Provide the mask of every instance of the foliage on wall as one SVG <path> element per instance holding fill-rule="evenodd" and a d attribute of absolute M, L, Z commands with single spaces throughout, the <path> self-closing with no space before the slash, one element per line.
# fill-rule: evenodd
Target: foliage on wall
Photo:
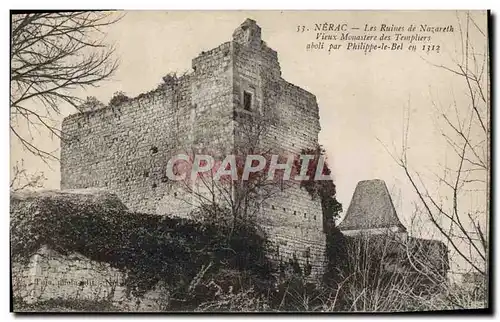
<path fill-rule="evenodd" d="M 109 102 L 109 106 L 113 106 L 114 107 L 119 106 L 124 103 L 128 102 L 130 99 L 124 92 L 120 91 L 116 92 L 115 92 Z"/>
<path fill-rule="evenodd" d="M 342 204 L 336 200 L 336 186 L 333 180 L 314 180 L 317 166 L 319 162 L 320 156 L 326 156 L 326 151 L 322 146 L 318 145 L 315 149 L 304 149 L 301 151 L 302 155 L 315 155 L 314 159 L 310 160 L 306 174 L 310 179 L 301 181 L 301 185 L 310 195 L 314 199 L 319 198 L 321 202 L 323 217 L 323 223 L 324 231 L 327 232 L 332 227 L 334 227 L 334 220 L 339 217 L 340 213 L 342 210 Z M 330 175 L 331 171 L 328 166 L 326 159 L 325 161 L 322 175 Z M 297 159 L 295 165 L 297 169 L 301 169 L 301 161 Z"/>
<path fill-rule="evenodd" d="M 246 271 L 257 278 L 269 278 L 271 266 L 264 255 L 266 238 L 250 224 L 240 224 L 235 227 L 235 231 L 230 238 L 226 230 L 214 224 L 201 224 L 192 220 L 129 212 L 118 199 L 104 198 L 97 200 L 93 197 L 76 194 L 53 193 L 49 195 L 36 195 L 20 197 L 14 193 L 11 197 L 11 251 L 13 260 L 17 261 L 28 260 L 43 244 L 62 253 L 78 252 L 94 261 L 105 262 L 127 273 L 126 285 L 133 295 L 139 296 L 154 287 L 160 280 L 178 289 L 189 288 L 191 282 L 203 266 L 210 265 L 210 272 L 215 272 L 223 268 Z"/>

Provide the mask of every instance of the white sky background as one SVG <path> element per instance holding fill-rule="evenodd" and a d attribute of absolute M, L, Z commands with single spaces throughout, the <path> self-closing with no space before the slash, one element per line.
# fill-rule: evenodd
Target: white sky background
<path fill-rule="evenodd" d="M 447 64 L 458 55 L 455 51 L 459 45 L 457 18 L 456 12 L 358 12 L 352 11 L 320 12 L 165 12 L 128 12 L 121 21 L 107 29 L 106 40 L 116 46 L 116 52 L 121 64 L 113 79 L 103 83 L 98 87 L 76 92 L 80 97 L 93 96 L 107 104 L 115 91 L 122 91 L 132 97 L 155 88 L 161 81 L 161 77 L 170 72 L 181 73 L 191 68 L 191 59 L 231 39 L 232 32 L 247 18 L 255 19 L 262 29 L 262 37 L 269 47 L 277 51 L 284 79 L 315 94 L 319 103 L 321 131 L 319 141 L 327 150 L 337 189 L 337 197 L 346 212 L 357 181 L 377 178 L 385 180 L 390 191 L 402 222 L 407 225 L 413 209 L 414 193 L 402 170 L 395 163 L 377 138 L 393 149 L 400 151 L 405 109 L 409 105 L 411 113 L 409 156 L 412 167 L 427 175 L 440 168 L 439 164 L 453 161 L 453 155 L 444 148 L 445 144 L 438 128 L 437 115 L 431 103 L 432 97 L 444 107 L 449 106 L 454 97 L 460 103 L 466 100 L 462 79 L 432 65 L 424 60 L 439 64 Z M 411 23 L 445 26 L 452 24 L 456 34 L 433 34 L 433 43 L 441 44 L 441 53 L 429 55 L 406 52 L 374 52 L 367 54 L 342 50 L 330 54 L 323 52 L 306 52 L 305 45 L 314 39 L 314 33 L 296 33 L 297 24 L 311 26 L 319 22 L 345 23 L 358 25 L 383 23 L 407 26 Z M 56 161 L 48 165 L 22 151 L 14 139 L 11 143 L 11 163 L 24 158 L 26 169 L 43 171 L 47 177 L 46 188 L 57 189 L 60 181 L 59 166 Z M 34 139 L 37 145 L 47 150 L 57 150 L 60 142 L 43 132 Z M 474 13 L 477 22 L 486 32 L 486 14 Z M 56 117 L 57 122 L 74 111 L 68 106 L 62 108 L 62 115 Z M 471 201 L 484 207 L 486 196 L 481 194 L 479 200 L 476 194 Z M 486 46 L 486 39 L 478 36 L 474 41 L 480 47 Z"/>

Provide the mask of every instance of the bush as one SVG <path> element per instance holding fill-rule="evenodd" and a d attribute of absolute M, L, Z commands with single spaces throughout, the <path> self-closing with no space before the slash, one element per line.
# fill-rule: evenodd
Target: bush
<path fill-rule="evenodd" d="M 112 98 L 110 99 L 109 106 L 117 107 L 118 106 L 129 101 L 131 99 L 123 92 L 119 91 L 114 93 Z"/>
<path fill-rule="evenodd" d="M 14 260 L 28 260 L 43 244 L 60 252 L 77 252 L 93 260 L 105 262 L 128 273 L 126 284 L 133 295 L 140 296 L 162 280 L 178 293 L 187 292 L 191 282 L 199 272 L 201 267 L 210 263 L 210 272 L 217 271 L 222 268 L 245 270 L 260 278 L 269 278 L 271 267 L 264 254 L 265 238 L 256 234 L 256 229 L 248 225 L 238 225 L 228 240 L 228 232 L 215 225 L 202 224 L 193 220 L 129 212 L 114 195 L 100 193 L 75 193 L 53 192 L 47 193 L 11 194 L 11 247 Z"/>
<path fill-rule="evenodd" d="M 188 219 L 175 218 L 130 212 L 115 195 L 94 191 L 78 192 L 36 192 L 13 193 L 11 197 L 11 252 L 13 261 L 28 260 L 43 244 L 62 253 L 78 252 L 93 260 L 105 262 L 128 273 L 125 283 L 134 296 L 139 296 L 160 282 L 168 287 L 169 299 L 164 306 L 165 310 L 185 311 L 398 311 L 455 309 L 485 306 L 484 286 L 479 289 L 442 285 L 433 293 L 416 291 L 415 287 L 419 282 L 415 275 L 381 271 L 381 264 L 388 263 L 380 254 L 365 250 L 366 244 L 357 244 L 337 231 L 329 235 L 327 249 L 329 264 L 324 284 L 316 285 L 308 282 L 306 273 L 294 261 L 282 263 L 280 274 L 265 257 L 266 237 L 252 221 L 238 219 L 231 224 L 215 220 L 200 222 Z M 29 306 L 15 299 L 16 310 L 53 311 L 114 310 L 106 302 L 64 301 L 56 300 Z M 392 248 L 388 244 L 384 256 L 389 256 Z"/>

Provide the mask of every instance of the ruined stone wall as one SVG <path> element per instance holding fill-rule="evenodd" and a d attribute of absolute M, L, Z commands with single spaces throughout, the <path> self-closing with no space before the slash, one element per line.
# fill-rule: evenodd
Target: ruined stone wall
<path fill-rule="evenodd" d="M 156 207 L 166 191 L 173 188 L 166 178 L 164 169 L 169 156 L 188 144 L 191 129 L 189 120 L 191 116 L 189 103 L 190 81 L 187 77 L 182 79 L 177 86 L 170 86 L 127 102 L 117 107 L 107 107 L 94 111 L 76 114 L 68 117 L 63 121 L 62 129 L 64 137 L 61 149 L 61 189 L 99 187 L 106 188 L 115 193 L 132 211 L 156 212 Z"/>
<path fill-rule="evenodd" d="M 106 107 L 96 111 L 77 114 L 64 119 L 63 126 L 66 140 L 62 143 L 61 160 L 61 188 L 104 187 L 117 194 L 132 211 L 136 211 L 183 216 L 188 214 L 196 200 L 185 194 L 179 183 L 171 182 L 166 178 L 165 169 L 168 159 L 175 154 L 186 151 L 216 153 L 223 154 L 239 144 L 237 130 L 241 128 L 236 115 L 262 115 L 266 120 L 266 130 L 260 142 L 263 148 L 271 148 L 274 152 L 299 154 L 303 148 L 314 148 L 318 142 L 319 122 L 318 108 L 315 96 L 304 90 L 287 82 L 282 78 L 277 54 L 260 39 L 260 27 L 248 19 L 233 35 L 233 40 L 200 55 L 192 61 L 193 72 L 170 85 L 134 99 L 117 107 Z M 277 260 L 287 261 L 295 256 L 303 266 L 308 262 L 312 265 L 314 275 L 320 275 L 324 266 L 325 237 L 322 231 L 322 212 L 319 200 L 312 200 L 307 192 L 294 184 L 264 204 L 260 212 L 260 222 L 268 232 L 273 245 L 271 255 Z M 251 106 L 247 110 L 244 99 L 245 93 L 251 95 Z"/>
<path fill-rule="evenodd" d="M 63 254 L 43 246 L 26 262 L 13 262 L 12 267 L 12 289 L 15 300 L 20 299 L 29 304 L 37 303 L 49 300 L 53 300 L 103 302 L 111 304 L 118 309 L 129 311 L 159 311 L 168 299 L 168 291 L 166 287 L 157 286 L 139 298 L 129 293 L 124 283 L 125 273 L 104 263 L 93 261 L 77 253 Z M 14 301 L 14 311 L 16 311 L 16 305 Z"/>
<path fill-rule="evenodd" d="M 229 108 L 231 99 L 231 71 L 229 50 L 231 45 L 227 43 L 203 54 L 193 60 L 194 72 L 181 78 L 154 91 L 137 97 L 116 107 L 109 106 L 96 110 L 72 115 L 64 119 L 62 129 L 64 136 L 61 146 L 61 189 L 97 187 L 106 188 L 113 192 L 133 211 L 163 214 L 187 215 L 191 209 L 192 199 L 185 194 L 186 190 L 180 183 L 168 180 L 165 169 L 169 159 L 179 153 L 194 153 L 193 149 L 200 147 L 210 148 L 210 145 L 231 144 L 232 128 L 232 112 Z"/>
<path fill-rule="evenodd" d="M 325 256 L 326 238 L 323 232 L 323 218 L 321 204 L 319 198 L 314 200 L 305 189 L 301 188 L 298 182 L 291 181 L 284 185 L 282 192 L 264 204 L 263 211 L 271 219 L 270 233 L 277 241 L 276 249 L 278 257 L 287 259 L 295 256 L 302 267 L 308 263 L 312 266 L 312 275 L 319 276 L 323 273 L 326 260 Z M 265 101 L 267 108 L 274 110 L 277 122 L 271 126 L 265 138 L 267 144 L 277 146 L 286 154 L 298 155 L 304 149 L 317 147 L 319 129 L 318 108 L 315 97 L 309 93 L 279 78 L 276 82 L 269 83 L 270 92 Z"/>
<path fill-rule="evenodd" d="M 227 42 L 207 52 L 205 52 L 193 60 L 192 66 L 194 71 L 191 80 L 191 103 L 194 110 L 195 118 L 192 123 L 194 140 L 193 143 L 193 148 L 200 152 L 223 153 L 231 149 L 233 145 L 233 118 L 231 106 L 232 100 L 232 76 L 233 70 L 232 66 L 231 43 Z"/>
<path fill-rule="evenodd" d="M 239 113 L 260 113 L 267 126 L 260 143 L 262 151 L 270 150 L 281 155 L 300 154 L 303 149 L 316 147 L 320 128 L 318 107 L 315 96 L 300 88 L 287 82 L 282 78 L 277 53 L 262 43 L 247 38 L 247 43 L 234 42 L 234 94 L 235 110 Z M 269 199 L 264 202 L 260 211 L 260 222 L 267 231 L 272 243 L 271 255 L 275 260 L 287 262 L 291 258 L 296 258 L 303 268 L 310 263 L 312 276 L 319 277 L 323 272 L 326 260 L 325 255 L 326 239 L 323 231 L 322 208 L 319 200 L 312 200 L 311 196 L 298 183 L 286 182 L 282 191 L 276 191 Z M 253 99 L 251 111 L 246 111 L 243 105 L 243 96 L 245 91 L 251 93 Z M 253 33 L 259 35 L 259 29 Z M 282 189 L 277 185 L 276 190 Z"/>

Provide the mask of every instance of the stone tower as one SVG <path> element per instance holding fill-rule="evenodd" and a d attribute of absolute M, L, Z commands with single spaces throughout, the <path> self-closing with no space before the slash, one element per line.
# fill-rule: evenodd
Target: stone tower
<path fill-rule="evenodd" d="M 446 244 L 439 240 L 426 239 L 410 236 L 398 217 L 385 182 L 379 179 L 358 182 L 345 217 L 338 226 L 339 230 L 347 237 L 351 245 L 365 245 L 367 254 L 374 256 L 384 254 L 383 260 L 380 264 L 388 271 L 397 272 L 405 272 L 414 274 L 415 279 L 425 287 L 425 283 L 431 282 L 427 286 L 433 284 L 437 275 L 444 277 L 449 269 L 448 250 Z M 433 272 L 429 275 L 424 272 Z"/>
<path fill-rule="evenodd" d="M 383 180 L 375 179 L 373 180 L 367 180 L 358 182 L 345 217 L 338 227 L 345 235 L 355 235 L 364 232 L 370 234 L 380 234 L 388 231 L 402 234 L 406 233 L 406 229 L 400 221 L 396 213 L 393 203 L 386 185 Z"/>
<path fill-rule="evenodd" d="M 241 130 L 248 119 L 258 116 L 266 118 L 266 131 L 259 138 L 259 144 L 280 153 L 300 154 L 303 149 L 316 147 L 320 128 L 318 107 L 315 95 L 282 79 L 277 53 L 261 40 L 261 28 L 252 19 L 246 19 L 234 32 L 231 40 L 201 54 L 192 60 L 192 72 L 180 77 L 171 77 L 156 89 L 125 101 L 118 105 L 101 107 L 80 112 L 64 119 L 62 128 L 64 135 L 61 146 L 61 189 L 76 188 L 102 187 L 114 192 L 131 210 L 173 216 L 188 216 L 194 207 L 182 197 L 185 191 L 165 176 L 167 161 L 178 152 L 208 150 L 223 154 L 234 149 L 242 138 Z M 285 190 L 277 192 L 273 198 L 262 203 L 259 213 L 259 223 L 267 232 L 271 242 L 269 253 L 273 259 L 284 261 L 295 257 L 302 266 L 309 266 L 313 276 L 321 276 L 325 262 L 325 239 L 320 201 L 313 198 L 296 184 Z"/>

